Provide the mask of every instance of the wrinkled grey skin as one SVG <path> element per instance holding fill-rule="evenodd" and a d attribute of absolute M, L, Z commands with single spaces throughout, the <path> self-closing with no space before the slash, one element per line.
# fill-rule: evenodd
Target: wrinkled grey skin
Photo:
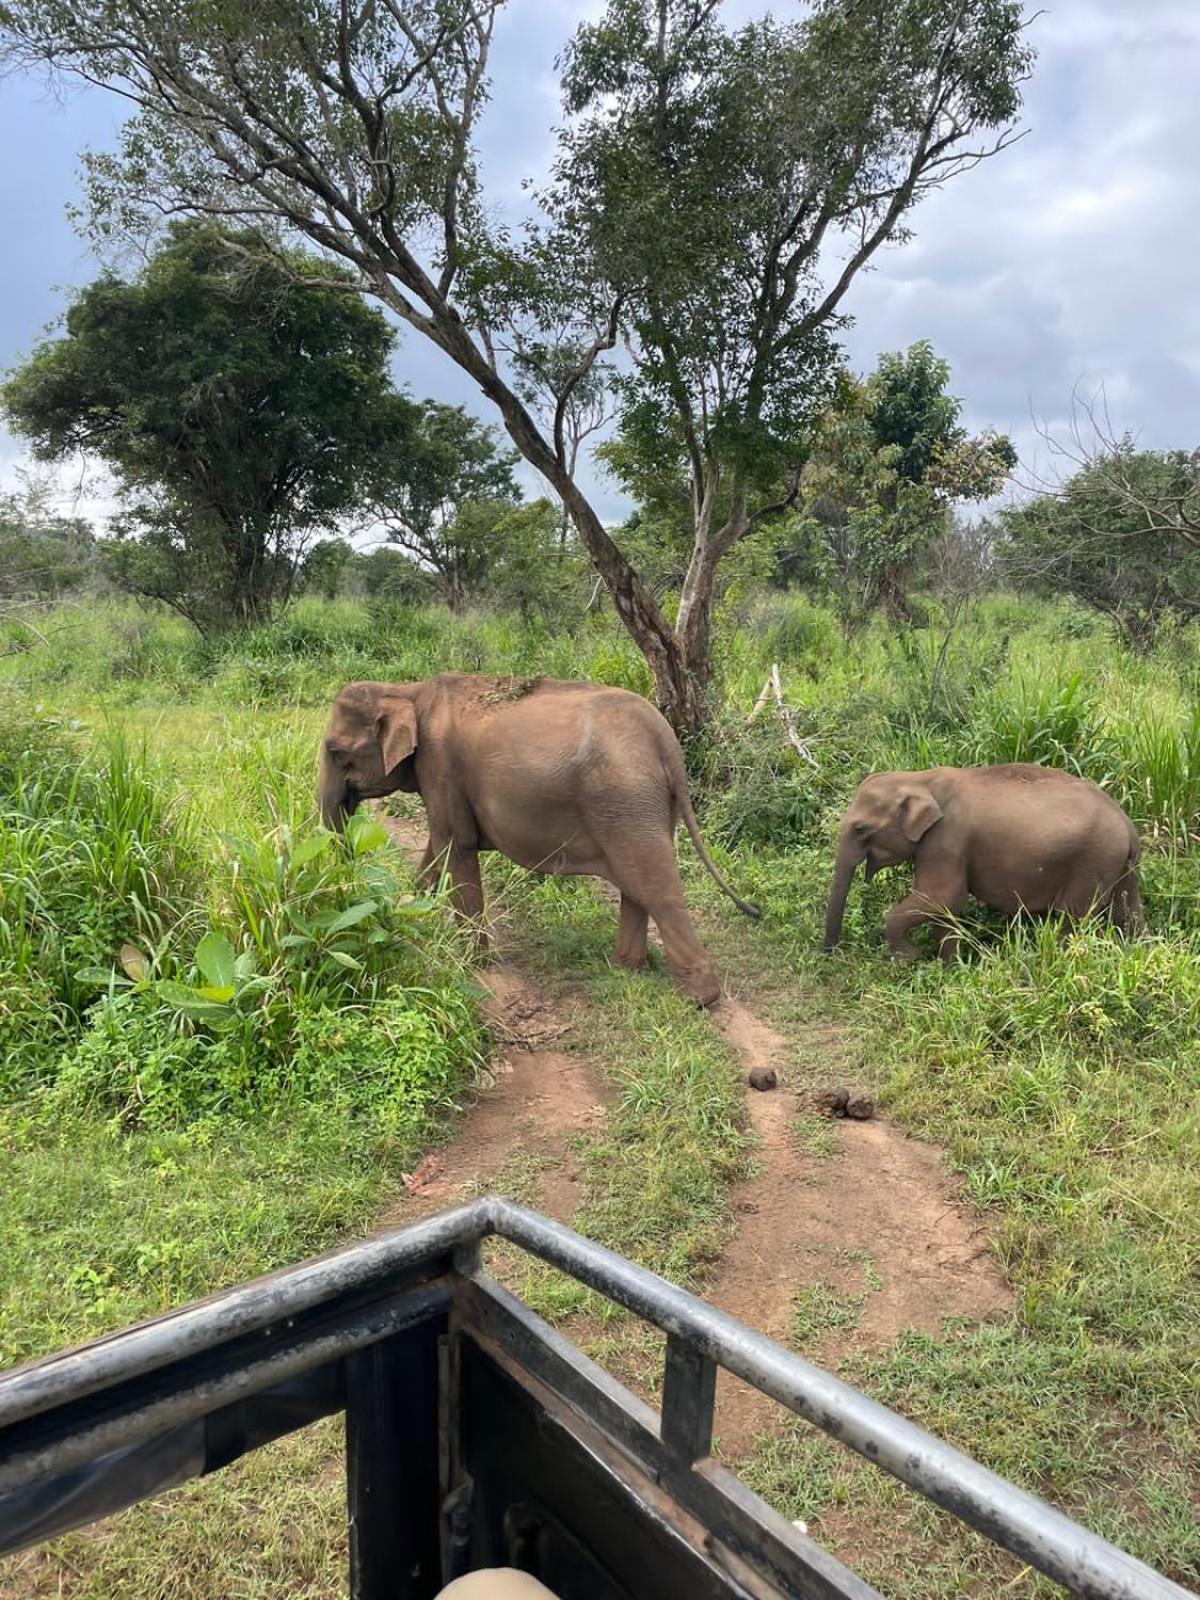
<path fill-rule="evenodd" d="M 885 936 L 894 956 L 907 961 L 920 954 L 909 936 L 924 921 L 939 927 L 939 954 L 948 961 L 957 954 L 958 940 L 948 920 L 962 915 L 969 894 L 1004 913 L 1059 911 L 1074 919 L 1104 909 L 1117 927 L 1135 933 L 1144 925 L 1137 873 L 1141 847 L 1131 822 L 1118 805 L 1092 783 L 1061 771 L 1025 764 L 876 774 L 863 781 L 844 817 L 827 907 L 823 949 L 830 950 L 838 943 L 852 873 L 864 862 L 868 881 L 881 868 L 911 859 L 916 867 L 913 892 L 891 909 L 885 921 Z"/>
<path fill-rule="evenodd" d="M 724 884 L 705 852 L 692 810 L 679 745 L 667 722 L 644 698 L 626 691 L 587 683 L 450 673 L 410 684 L 357 683 L 346 686 L 336 699 L 321 750 L 318 799 L 325 824 L 338 830 L 360 801 L 404 790 L 421 794 L 431 831 L 420 871 L 426 880 L 447 868 L 462 914 L 477 920 L 484 911 L 478 852 L 495 849 L 520 865 L 541 872 L 596 875 L 615 884 L 621 893 L 615 961 L 634 968 L 646 964 L 648 917 L 659 927 L 668 964 L 680 987 L 705 1005 L 719 998 L 720 982 L 691 925 L 674 851 L 675 822 L 682 820 L 702 861 L 719 886 L 749 915 L 759 914 Z"/>

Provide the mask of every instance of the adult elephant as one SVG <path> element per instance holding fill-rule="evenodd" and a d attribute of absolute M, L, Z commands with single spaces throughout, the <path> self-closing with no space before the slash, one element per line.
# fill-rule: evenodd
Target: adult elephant
<path fill-rule="evenodd" d="M 674 850 L 675 821 L 681 818 L 706 869 L 729 898 L 748 915 L 760 914 L 725 885 L 704 850 L 691 805 L 680 747 L 666 720 L 646 700 L 628 691 L 582 682 L 445 673 L 425 681 L 400 684 L 361 682 L 345 686 L 336 698 L 320 756 L 319 802 L 325 824 L 337 830 L 360 801 L 400 790 L 419 793 L 426 809 L 430 837 L 420 869 L 425 880 L 446 866 L 461 913 L 477 919 L 484 909 L 478 852 L 493 849 L 535 872 L 596 875 L 615 884 L 621 895 L 615 961 L 636 969 L 646 961 L 648 917 L 660 931 L 669 967 L 680 986 L 703 1005 L 719 997 L 719 979 L 689 920 Z"/>
<path fill-rule="evenodd" d="M 915 960 L 919 953 L 910 936 L 915 927 L 928 921 L 939 928 L 939 954 L 946 960 L 957 954 L 958 940 L 951 921 L 963 911 L 969 894 L 1004 913 L 1059 911 L 1077 919 L 1094 909 L 1107 911 L 1116 926 L 1135 932 L 1143 924 L 1137 872 L 1141 844 L 1124 810 L 1093 783 L 1059 770 L 1026 763 L 876 774 L 862 782 L 841 824 L 836 865 L 828 901 L 823 948 L 828 951 L 838 943 L 850 881 L 857 866 L 865 861 L 868 881 L 878 869 L 911 859 L 916 866 L 913 892 L 888 911 L 884 933 L 894 955 L 903 960 Z"/>

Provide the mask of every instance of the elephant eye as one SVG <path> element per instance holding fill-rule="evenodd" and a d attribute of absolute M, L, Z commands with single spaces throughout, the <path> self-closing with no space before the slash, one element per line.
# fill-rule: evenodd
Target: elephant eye
<path fill-rule="evenodd" d="M 853 830 L 856 835 L 860 837 L 865 836 L 868 831 L 868 824 L 860 820 L 853 823 Z"/>
<path fill-rule="evenodd" d="M 344 766 L 348 763 L 348 756 L 346 751 L 340 747 L 330 744 L 326 744 L 326 751 L 329 758 L 335 765 Z"/>

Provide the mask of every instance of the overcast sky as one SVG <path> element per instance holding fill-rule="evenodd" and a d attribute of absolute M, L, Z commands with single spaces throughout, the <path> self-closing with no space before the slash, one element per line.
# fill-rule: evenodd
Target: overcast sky
<path fill-rule="evenodd" d="M 1154 447 L 1200 446 L 1200 0 L 1059 0 L 1032 24 L 1039 58 L 1021 117 L 1028 134 L 1014 149 L 949 185 L 913 214 L 914 241 L 883 253 L 853 287 L 846 303 L 856 321 L 844 340 L 852 365 L 865 371 L 879 354 L 928 337 L 952 365 L 952 388 L 972 429 L 989 425 L 1013 435 L 1028 465 L 1039 449 L 1033 419 L 1061 428 L 1077 384 L 1091 393 L 1103 385 L 1114 424 Z M 122 112 L 117 98 L 93 89 L 57 101 L 37 79 L 0 79 L 0 215 L 6 220 L 0 251 L 0 369 L 23 357 L 62 308 L 66 291 L 89 282 L 99 265 L 68 223 L 65 208 L 77 193 L 78 152 L 110 143 Z M 481 137 L 488 189 L 500 205 L 519 207 L 521 179 L 545 171 L 558 102 L 553 61 L 576 21 L 598 9 L 575 0 L 512 0 L 498 27 L 493 62 L 493 101 Z M 410 334 L 396 356 L 396 376 L 418 393 L 488 411 L 468 380 L 432 347 Z M 11 487 L 23 457 L 20 444 L 0 433 L 0 487 Z M 599 508 L 611 517 L 623 509 L 610 487 L 596 486 Z M 73 474 L 61 482 L 64 498 L 79 492 Z M 96 514 L 106 502 L 92 495 L 80 508 Z"/>

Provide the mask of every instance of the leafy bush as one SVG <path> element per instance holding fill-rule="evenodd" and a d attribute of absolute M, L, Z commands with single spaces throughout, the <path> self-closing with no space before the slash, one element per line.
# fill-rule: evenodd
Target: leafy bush
<path fill-rule="evenodd" d="M 247 1115 L 318 1099 L 349 1114 L 369 1116 L 380 1130 L 412 1142 L 479 1058 L 480 1036 L 465 982 L 461 937 L 433 920 L 434 902 L 406 899 L 393 867 L 385 830 L 361 812 L 349 819 L 344 844 L 322 829 L 295 838 L 285 825 L 260 842 L 228 838 L 228 921 L 239 944 L 215 927 L 203 934 L 189 960 L 170 939 L 149 955 L 128 944 L 122 949 L 121 970 L 85 969 L 79 978 L 103 984 L 108 992 L 77 1048 L 60 1066 L 51 1103 L 105 1110 L 126 1123 L 160 1128 L 223 1112 Z"/>
<path fill-rule="evenodd" d="M 9 1089 L 24 1078 L 44 1039 L 78 1025 L 94 993 L 77 978 L 78 969 L 132 936 L 156 943 L 190 903 L 194 865 L 189 831 L 165 798 L 162 778 L 145 757 L 114 735 L 92 750 L 82 750 L 61 727 L 11 711 L 0 736 L 0 969 L 12 975 L 0 1028 L 9 1034 L 9 1051 L 0 1082 Z M 19 746 L 33 742 L 42 746 L 22 752 Z M 46 1022 L 36 1022 L 44 1006 Z"/>
<path fill-rule="evenodd" d="M 378 1001 L 354 1006 L 312 1005 L 292 992 L 281 992 L 244 1027 L 190 1025 L 174 1001 L 151 988 L 113 993 L 96 1008 L 87 1031 L 62 1062 L 54 1085 L 42 1099 L 42 1112 L 55 1122 L 71 1111 L 89 1111 L 115 1117 L 122 1127 L 162 1130 L 217 1116 L 251 1118 L 320 1106 L 327 1116 L 356 1122 L 411 1156 L 428 1139 L 478 1059 L 481 1038 L 467 991 L 452 978 L 420 989 L 396 990 Z"/>

